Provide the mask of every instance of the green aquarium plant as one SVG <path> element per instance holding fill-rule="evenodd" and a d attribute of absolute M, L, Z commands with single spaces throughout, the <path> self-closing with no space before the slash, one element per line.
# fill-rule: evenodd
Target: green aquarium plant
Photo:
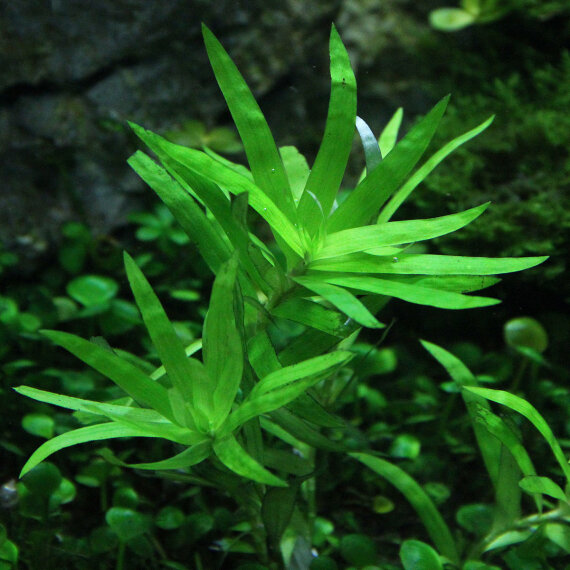
<path fill-rule="evenodd" d="M 206 146 L 201 150 L 183 147 L 132 123 L 131 127 L 156 157 L 137 151 L 128 163 L 166 204 L 215 276 L 201 338 L 184 347 L 162 305 L 134 259 L 125 253 L 125 267 L 131 289 L 162 366 L 149 373 L 139 358 L 101 342 L 91 342 L 65 332 L 45 331 L 44 335 L 113 381 L 124 391 L 124 398 L 110 402 L 89 401 L 22 386 L 17 392 L 37 400 L 73 410 L 85 425 L 47 440 L 23 466 L 23 476 L 54 452 L 80 443 L 126 437 L 160 438 L 172 442 L 175 454 L 152 461 L 129 463 L 106 448 L 100 452 L 114 464 L 152 471 L 174 470 L 189 482 L 217 487 L 235 498 L 249 517 L 252 540 L 261 563 L 277 568 L 294 558 L 311 558 L 310 549 L 316 514 L 315 491 L 316 453 L 343 452 L 395 486 L 415 508 L 440 556 L 457 565 L 462 556 L 446 523 L 423 488 L 399 466 L 370 451 L 367 445 L 349 448 L 341 441 L 346 422 L 335 414 L 337 401 L 350 377 L 351 346 L 362 328 L 384 329 L 376 314 L 392 298 L 449 310 L 491 306 L 499 300 L 469 294 L 497 283 L 499 274 L 523 270 L 541 263 L 546 257 L 492 258 L 434 255 L 414 251 L 413 245 L 460 229 L 483 214 L 489 203 L 437 218 L 402 221 L 390 221 L 402 202 L 445 157 L 489 126 L 492 118 L 453 139 L 420 164 L 445 110 L 449 97 L 443 99 L 397 143 L 402 113 L 398 111 L 377 140 L 364 121 L 356 116 L 356 82 L 346 50 L 334 26 L 330 35 L 331 95 L 323 140 L 312 168 L 294 146 L 278 148 L 260 109 L 241 74 L 211 30 L 202 27 L 209 59 L 240 135 L 250 168 L 230 161 Z M 339 195 L 356 128 L 365 149 L 366 174 L 343 201 Z M 412 542 L 401 549 L 404 560 L 433 559 L 434 550 Z M 268 225 L 274 239 L 262 239 L 250 229 L 251 209 Z"/>

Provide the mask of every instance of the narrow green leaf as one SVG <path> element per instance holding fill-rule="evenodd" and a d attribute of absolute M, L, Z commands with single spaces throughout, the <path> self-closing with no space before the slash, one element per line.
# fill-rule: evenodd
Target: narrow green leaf
<path fill-rule="evenodd" d="M 490 406 L 484 398 L 464 391 L 462 395 L 469 414 L 484 463 L 493 484 L 496 489 L 498 478 L 501 453 L 501 446 L 490 430 L 480 424 L 479 420 L 484 410 L 490 410 Z M 477 382 L 474 376 L 461 360 L 443 348 L 427 341 L 422 340 L 421 344 L 446 370 L 452 379 L 460 386 L 475 386 Z"/>
<path fill-rule="evenodd" d="M 329 334 L 343 338 L 345 334 L 344 322 L 346 318 L 336 311 L 329 309 L 318 303 L 306 299 L 298 298 L 290 298 L 279 304 L 270 311 L 272 315 L 287 319 L 325 332 Z"/>
<path fill-rule="evenodd" d="M 561 487 L 549 478 L 535 475 L 525 476 L 519 483 L 519 486 L 525 491 L 532 494 L 544 494 L 568 504 L 568 499 Z"/>
<path fill-rule="evenodd" d="M 570 466 L 559 443 L 548 424 L 536 409 L 527 401 L 506 391 L 475 387 L 465 387 L 464 389 L 489 400 L 505 406 L 519 413 L 529 420 L 547 441 L 565 476 L 568 482 L 570 482 Z"/>
<path fill-rule="evenodd" d="M 399 207 L 419 184 L 450 154 L 463 144 L 483 132 L 494 120 L 494 116 L 491 117 L 470 131 L 459 136 L 448 143 L 428 159 L 406 182 L 392 197 L 383 209 L 378 218 L 378 223 L 383 223 L 388 221 Z"/>
<path fill-rule="evenodd" d="M 42 331 L 43 335 L 70 352 L 87 364 L 111 380 L 121 388 L 140 405 L 152 408 L 165 417 L 174 421 L 173 412 L 170 405 L 167 392 L 164 387 L 152 380 L 138 368 L 115 354 L 97 345 L 69 333 L 58 331 Z"/>
<path fill-rule="evenodd" d="M 459 560 L 458 551 L 450 531 L 437 509 L 430 498 L 418 483 L 400 468 L 378 457 L 365 453 L 349 453 L 350 456 L 359 461 L 393 485 L 403 494 L 418 514 L 432 540 L 441 554 L 445 556 L 454 564 L 458 564 Z"/>
<path fill-rule="evenodd" d="M 256 384 L 248 398 L 253 398 L 270 392 L 288 384 L 313 375 L 327 373 L 331 373 L 333 369 L 346 364 L 353 356 L 352 352 L 344 351 L 335 351 L 330 353 L 306 360 L 277 370 L 269 374 Z"/>
<path fill-rule="evenodd" d="M 306 330 L 298 336 L 293 339 L 279 354 L 279 360 L 284 365 L 290 365 L 301 361 L 327 352 L 339 343 L 339 338 L 316 329 L 311 329 Z M 348 325 L 350 331 L 350 322 Z"/>
<path fill-rule="evenodd" d="M 306 185 L 310 170 L 305 157 L 300 153 L 296 147 L 292 146 L 284 146 L 279 148 L 280 153 L 290 184 L 295 205 L 298 205 Z"/>
<path fill-rule="evenodd" d="M 382 246 L 410 243 L 435 238 L 455 231 L 467 225 L 483 213 L 491 202 L 488 202 L 480 206 L 459 213 L 428 219 L 393 222 L 350 229 L 328 234 L 321 249 L 314 254 L 314 260 L 340 256 L 356 252 L 361 252 Z"/>
<path fill-rule="evenodd" d="M 99 451 L 99 454 L 110 463 L 124 467 L 147 470 L 160 470 L 183 469 L 199 463 L 211 456 L 212 446 L 210 439 L 205 439 L 202 435 L 202 440 L 195 443 L 195 444 L 181 452 L 167 459 L 154 462 L 140 463 L 126 463 L 120 460 L 116 457 L 107 449 Z"/>
<path fill-rule="evenodd" d="M 249 248 L 250 242 L 247 227 L 238 220 L 232 210 L 231 202 L 218 185 L 204 176 L 179 164 L 178 170 L 183 174 L 184 180 L 211 212 L 227 236 L 233 247 L 240 253 L 240 263 L 247 272 L 254 283 L 262 290 L 268 291 L 268 286 L 260 275 L 256 267 L 252 262 L 249 255 Z M 240 194 L 236 199 L 246 198 L 245 206 L 247 209 L 247 194 Z"/>
<path fill-rule="evenodd" d="M 158 437 L 149 435 L 146 431 L 115 422 L 105 423 L 84 427 L 64 433 L 49 440 L 40 446 L 30 457 L 22 469 L 20 474 L 20 478 L 52 454 L 64 448 L 87 442 L 122 437 Z"/>
<path fill-rule="evenodd" d="M 248 357 L 252 367 L 259 378 L 262 378 L 272 372 L 281 368 L 281 363 L 280 363 L 266 329 L 262 329 L 254 336 L 249 339 L 247 348 L 248 352 Z"/>
<path fill-rule="evenodd" d="M 105 403 L 75 398 L 23 386 L 14 389 L 21 394 L 39 401 L 98 416 L 104 417 L 144 431 L 152 437 L 159 437 L 185 445 L 190 445 L 203 440 L 203 436 L 195 431 L 172 423 L 154 410 Z"/>
<path fill-rule="evenodd" d="M 397 298 L 414 303 L 448 309 L 464 309 L 482 307 L 497 304 L 498 300 L 486 297 L 468 296 L 457 293 L 435 289 L 378 278 L 366 276 L 341 276 L 323 275 L 325 282 L 330 284 Z"/>
<path fill-rule="evenodd" d="M 419 254 L 403 254 L 396 257 L 378 257 L 364 253 L 355 253 L 330 259 L 312 261 L 308 268 L 320 271 L 336 271 L 362 273 L 411 274 L 433 275 L 442 274 L 465 275 L 492 275 L 520 271 L 533 267 L 545 261 L 548 257 L 493 258 Z"/>
<path fill-rule="evenodd" d="M 253 183 L 253 177 L 250 171 L 247 167 L 243 165 L 229 160 L 225 157 L 220 155 L 215 152 L 210 148 L 204 147 L 203 149 L 204 153 L 218 162 L 225 167 L 226 167 L 245 177 Z"/>
<path fill-rule="evenodd" d="M 299 417 L 321 427 L 338 428 L 346 425 L 342 419 L 328 412 L 311 393 L 310 389 L 307 393 L 301 395 L 296 399 L 286 406 L 286 407 Z"/>
<path fill-rule="evenodd" d="M 328 229 L 329 233 L 366 224 L 377 215 L 378 211 L 390 196 L 401 184 L 423 154 L 436 130 L 447 105 L 449 97 L 446 97 L 437 104 L 395 147 L 373 171 L 369 173 L 359 185 L 352 191 L 348 197 L 329 218 Z"/>
<path fill-rule="evenodd" d="M 372 314 L 354 295 L 346 290 L 326 282 L 318 277 L 305 275 L 305 276 L 294 277 L 293 280 L 322 297 L 338 309 L 359 323 L 370 328 L 382 328 L 385 326 L 377 320 Z"/>
<path fill-rule="evenodd" d="M 286 409 L 280 408 L 271 413 L 271 421 L 266 418 L 261 418 L 261 424 L 264 429 L 283 440 L 287 442 L 291 437 L 318 449 L 322 449 L 330 451 L 343 451 L 343 446 L 336 442 L 332 441 L 315 429 Z"/>
<path fill-rule="evenodd" d="M 125 251 L 124 258 L 128 278 L 135 298 L 152 341 L 172 383 L 182 399 L 194 413 L 197 408 L 210 419 L 212 416 L 212 408 L 213 404 L 211 396 L 211 384 L 203 367 L 199 361 L 187 357 L 184 348 L 154 291 L 132 258 Z M 201 429 L 207 429 L 207 426 L 201 425 Z M 199 417 L 195 416 L 194 421 L 199 421 Z"/>
<path fill-rule="evenodd" d="M 299 219 L 310 235 L 314 235 L 319 227 L 323 225 L 330 212 L 344 175 L 354 136 L 356 116 L 356 80 L 350 64 L 349 56 L 336 29 L 333 24 L 330 36 L 330 57 L 331 91 L 328 114 L 323 138 L 298 208 Z"/>
<path fill-rule="evenodd" d="M 378 143 L 372 131 L 366 122 L 361 118 L 357 116 L 356 119 L 356 127 L 362 142 L 365 156 L 366 170 L 369 173 L 382 161 L 382 155 Z"/>
<path fill-rule="evenodd" d="M 279 547 L 281 539 L 291 519 L 295 508 L 298 485 L 285 488 L 272 488 L 267 490 L 263 498 L 260 513 L 267 535 L 269 543 L 274 551 L 279 551 Z"/>
<path fill-rule="evenodd" d="M 508 449 L 515 459 L 523 475 L 527 477 L 537 475 L 534 466 L 526 450 L 522 444 L 519 438 L 508 426 L 505 421 L 485 407 L 479 405 L 476 412 L 475 421 L 481 424 Z M 537 503 L 537 507 L 540 511 L 541 506 Z"/>
<path fill-rule="evenodd" d="M 522 495 L 521 489 L 518 485 L 521 475 L 521 471 L 515 459 L 508 448 L 502 445 L 500 446 L 500 460 L 498 468 L 498 474 L 495 489 L 495 506 L 493 516 L 492 532 L 502 531 L 513 527 L 520 518 L 522 511 L 522 507 L 521 503 Z"/>
<path fill-rule="evenodd" d="M 169 209 L 191 240 L 197 244 L 202 256 L 212 271 L 216 273 L 218 268 L 229 256 L 229 249 L 217 229 L 189 193 L 162 168 L 141 151 L 138 151 L 128 159 L 128 163 L 137 173 L 156 193 Z"/>
<path fill-rule="evenodd" d="M 226 423 L 221 429 L 222 433 L 231 432 L 252 418 L 263 415 L 283 407 L 290 403 L 320 381 L 344 362 L 330 363 L 332 359 L 324 360 L 319 363 L 319 371 L 310 372 L 309 368 L 301 367 L 302 363 L 281 369 L 267 376 L 268 382 L 264 384 L 265 379 L 258 383 L 243 403 L 231 413 Z M 312 370 L 316 369 L 318 363 L 313 363 Z"/>
<path fill-rule="evenodd" d="M 189 344 L 185 349 L 185 353 L 187 357 L 190 357 L 202 348 L 202 339 L 196 339 Z M 154 380 L 158 380 L 162 378 L 166 373 L 164 366 L 160 366 L 149 376 Z"/>
<path fill-rule="evenodd" d="M 210 392 L 213 388 L 214 424 L 219 425 L 230 411 L 241 382 L 244 363 L 244 358 L 241 335 L 238 328 L 244 324 L 237 321 L 234 303 L 244 303 L 236 293 L 237 259 L 235 256 L 221 268 L 217 275 L 213 285 L 209 307 L 204 324 L 203 345 L 203 357 L 208 377 L 212 379 L 213 385 L 200 387 Z M 203 395 L 200 399 L 205 400 L 208 395 Z"/>
<path fill-rule="evenodd" d="M 150 422 L 165 423 L 166 419 L 156 411 L 152 409 L 132 407 L 106 403 L 102 403 L 95 401 L 82 399 L 54 393 L 26 386 L 14 387 L 15 391 L 25 396 L 33 399 L 42 402 L 77 411 L 82 411 L 93 414 L 105 416 L 111 419 L 123 418 L 133 422 Z"/>
<path fill-rule="evenodd" d="M 241 74 L 221 44 L 206 26 L 202 24 L 202 31 L 210 63 L 240 135 L 255 182 L 287 216 L 292 223 L 296 218 L 295 209 L 289 183 L 273 137 L 259 106 Z"/>
<path fill-rule="evenodd" d="M 384 158 L 389 154 L 396 144 L 397 139 L 403 116 L 403 108 L 398 108 L 393 115 L 383 130 L 378 141 L 382 157 Z"/>
<path fill-rule="evenodd" d="M 432 276 L 414 275 L 390 275 L 390 281 L 412 284 L 433 289 L 462 293 L 472 292 L 484 289 L 494 285 L 501 281 L 500 278 L 492 276 L 466 275 L 436 275 Z"/>
<path fill-rule="evenodd" d="M 228 435 L 214 441 L 213 448 L 215 453 L 222 463 L 230 470 L 239 475 L 260 483 L 280 487 L 287 487 L 287 483 L 267 470 L 248 454 L 242 447 L 233 435 Z"/>
<path fill-rule="evenodd" d="M 269 196 L 246 176 L 242 175 L 234 169 L 226 166 L 203 152 L 177 145 L 133 123 L 128 123 L 135 133 L 160 159 L 167 168 L 171 174 L 182 180 L 186 171 L 181 166 L 205 176 L 220 186 L 223 190 L 236 195 L 247 192 L 249 197 L 249 203 L 269 224 L 277 240 L 285 254 L 290 251 L 294 254 L 289 263 L 293 264 L 299 257 L 303 258 L 303 251 L 297 230 L 293 224 Z"/>

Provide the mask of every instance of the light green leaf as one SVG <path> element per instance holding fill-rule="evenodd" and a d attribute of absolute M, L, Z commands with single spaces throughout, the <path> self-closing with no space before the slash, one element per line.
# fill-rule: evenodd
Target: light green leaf
<path fill-rule="evenodd" d="M 378 218 L 378 223 L 383 223 L 388 221 L 399 207 L 419 184 L 450 154 L 463 144 L 478 135 L 488 127 L 494 119 L 494 116 L 491 117 L 470 131 L 461 135 L 449 142 L 443 147 L 435 153 L 420 167 L 392 197 L 381 212 Z"/>
<path fill-rule="evenodd" d="M 223 156 L 219 155 L 210 148 L 204 146 L 203 150 L 207 155 L 215 160 L 224 166 L 234 171 L 250 180 L 253 183 L 253 177 L 250 171 L 247 167 L 242 164 L 236 163 L 229 160 Z"/>
<path fill-rule="evenodd" d="M 154 410 L 104 403 L 65 396 L 25 386 L 14 389 L 23 395 L 39 401 L 66 408 L 108 418 L 145 431 L 154 437 L 161 437 L 181 444 L 190 445 L 202 440 L 203 436 L 194 431 L 181 427 L 170 422 Z"/>
<path fill-rule="evenodd" d="M 416 540 L 405 540 L 402 544 L 400 550 L 400 559 L 405 570 L 443 570 L 443 565 L 439 556 L 435 550 L 426 543 Z"/>
<path fill-rule="evenodd" d="M 452 292 L 440 290 L 378 278 L 365 276 L 338 276 L 324 274 L 322 279 L 327 283 L 382 295 L 399 298 L 406 301 L 414 303 L 448 309 L 464 309 L 488 306 L 499 303 L 497 299 L 473 296 L 467 296 Z"/>
<path fill-rule="evenodd" d="M 328 233 L 366 224 L 377 215 L 379 209 L 391 195 L 401 184 L 423 154 L 435 132 L 447 105 L 449 97 L 446 97 L 437 104 L 395 147 L 373 171 L 369 173 L 361 183 L 350 193 L 348 197 L 329 218 L 328 225 Z"/>
<path fill-rule="evenodd" d="M 435 238 L 455 231 L 467 225 L 483 213 L 491 202 L 488 202 L 480 206 L 455 214 L 429 219 L 392 222 L 383 224 L 371 225 L 340 231 L 327 235 L 321 249 L 314 254 L 314 260 L 340 256 L 356 252 L 361 252 L 382 246 L 410 243 Z"/>
<path fill-rule="evenodd" d="M 14 387 L 14 391 L 38 401 L 77 411 L 83 411 L 89 413 L 116 418 L 126 418 L 134 422 L 166 422 L 165 418 L 155 410 L 146 408 L 131 407 L 82 399 L 54 393 L 26 386 Z"/>
<path fill-rule="evenodd" d="M 485 552 L 521 543 L 528 539 L 531 535 L 535 534 L 536 530 L 531 528 L 527 529 L 517 530 L 510 530 L 500 534 L 485 545 L 484 553 Z"/>
<path fill-rule="evenodd" d="M 457 31 L 469 26 L 476 22 L 476 16 L 468 11 L 458 8 L 439 8 L 430 12 L 429 16 L 430 24 L 437 30 L 448 32 Z"/>
<path fill-rule="evenodd" d="M 546 537 L 568 553 L 570 555 L 570 527 L 566 524 L 552 522 L 543 526 L 543 531 Z"/>
<path fill-rule="evenodd" d="M 105 304 L 115 297 L 119 288 L 118 284 L 115 280 L 108 277 L 96 275 L 82 275 L 72 280 L 67 286 L 66 289 L 69 296 L 86 307 L 92 307 Z"/>
<path fill-rule="evenodd" d="M 110 379 L 120 387 L 140 405 L 152 408 L 165 417 L 174 422 L 173 412 L 170 405 L 167 392 L 162 386 L 152 380 L 138 368 L 115 354 L 95 344 L 74 335 L 59 331 L 42 331 L 43 335 L 64 348 L 102 374 Z"/>
<path fill-rule="evenodd" d="M 397 488 L 406 498 L 418 514 L 432 540 L 440 553 L 448 558 L 452 563 L 457 564 L 459 560 L 458 552 L 454 541 L 449 529 L 432 501 L 419 484 L 400 468 L 378 457 L 365 453 L 349 453 L 350 456 L 358 460 Z"/>
<path fill-rule="evenodd" d="M 350 64 L 349 56 L 336 29 L 333 24 L 330 36 L 330 57 L 331 91 L 327 120 L 324 135 L 298 208 L 299 220 L 311 236 L 324 224 L 330 212 L 344 175 L 354 136 L 356 116 L 356 80 Z"/>
<path fill-rule="evenodd" d="M 570 466 L 560 445 L 548 424 L 536 409 L 527 401 L 506 391 L 475 387 L 465 387 L 464 389 L 477 395 L 507 407 L 519 413 L 529 420 L 541 434 L 545 438 L 558 462 L 566 478 L 570 483 Z"/>
<path fill-rule="evenodd" d="M 293 280 L 322 297 L 338 309 L 361 324 L 370 328 L 382 328 L 385 326 L 378 321 L 366 307 L 352 294 L 344 289 L 328 283 L 318 277 L 305 275 L 305 276 L 294 277 Z"/>
<path fill-rule="evenodd" d="M 568 503 L 568 499 L 561 487 L 549 478 L 535 475 L 530 475 L 525 477 L 519 482 L 519 486 L 525 491 L 532 494 L 544 494 L 554 498 L 565 503 Z"/>
<path fill-rule="evenodd" d="M 372 131 L 367 123 L 361 118 L 357 116 L 356 119 L 356 127 L 362 142 L 365 156 L 366 168 L 366 172 L 370 172 L 382 161 L 382 155 L 377 141 Z"/>
<path fill-rule="evenodd" d="M 253 390 L 239 407 L 231 413 L 226 423 L 221 429 L 224 433 L 233 431 L 250 419 L 273 411 L 286 405 L 307 391 L 311 387 L 345 363 L 352 357 L 351 353 L 342 353 L 338 351 L 294 365 L 280 369 L 270 374 L 255 386 Z M 341 356 L 331 357 L 338 354 Z"/>
<path fill-rule="evenodd" d="M 309 268 L 320 271 L 335 271 L 363 273 L 410 274 L 433 275 L 443 274 L 462 275 L 492 275 L 520 271 L 533 267 L 545 261 L 549 256 L 510 258 L 491 258 L 421 254 L 402 254 L 391 258 L 378 257 L 364 253 L 354 253 L 347 255 L 329 259 L 311 261 Z"/>
<path fill-rule="evenodd" d="M 303 256 L 303 251 L 297 230 L 285 215 L 264 191 L 247 177 L 240 174 L 232 168 L 226 167 L 216 160 L 203 152 L 174 144 L 159 136 L 133 123 L 129 123 L 132 129 L 151 150 L 156 153 L 167 168 L 179 181 L 183 181 L 185 170 L 177 169 L 177 164 L 205 176 L 220 186 L 223 190 L 236 195 L 247 192 L 250 206 L 258 212 L 269 224 L 284 253 L 295 252 L 289 263 L 291 263 Z"/>
<path fill-rule="evenodd" d="M 83 443 L 121 437 L 157 437 L 149 435 L 146 431 L 115 422 L 105 423 L 84 427 L 64 433 L 49 440 L 40 446 L 30 457 L 22 469 L 20 476 L 21 477 L 52 454 L 64 448 Z"/>
<path fill-rule="evenodd" d="M 270 392 L 288 384 L 307 377 L 318 374 L 329 373 L 334 369 L 347 363 L 354 356 L 351 352 L 345 351 L 335 351 L 330 353 L 312 358 L 280 369 L 270 373 L 255 385 L 248 398 L 253 398 Z"/>
<path fill-rule="evenodd" d="M 389 154 L 396 144 L 397 139 L 403 116 L 403 108 L 398 108 L 389 121 L 383 130 L 378 141 L 382 157 L 384 158 Z"/>
<path fill-rule="evenodd" d="M 217 427 L 224 420 L 230 411 L 241 382 L 244 363 L 244 357 L 239 329 L 244 324 L 238 322 L 234 303 L 243 303 L 241 296 L 236 295 L 237 259 L 235 256 L 221 268 L 217 275 L 213 285 L 209 307 L 204 324 L 203 343 L 203 357 L 208 377 L 212 379 L 213 386 L 199 386 L 210 393 L 213 388 L 214 423 Z M 200 399 L 205 401 L 208 395 L 202 395 Z"/>
<path fill-rule="evenodd" d="M 251 261 L 248 248 L 250 244 L 249 235 L 246 227 L 239 222 L 232 211 L 230 200 L 226 196 L 219 186 L 204 176 L 181 165 L 177 165 L 177 171 L 183 175 L 184 180 L 211 212 L 227 236 L 232 245 L 240 254 L 240 263 L 258 287 L 267 292 L 268 286 L 261 277 L 256 267 Z M 246 207 L 247 209 L 247 194 L 242 194 L 239 198 L 245 198 Z"/>
<path fill-rule="evenodd" d="M 390 281 L 412 284 L 433 289 L 463 293 L 476 291 L 487 288 L 501 281 L 499 277 L 489 276 L 467 275 L 436 275 L 432 276 L 414 275 L 390 275 Z"/>
<path fill-rule="evenodd" d="M 201 421 L 200 430 L 209 429 L 195 412 L 198 408 L 207 418 L 212 419 L 212 408 L 213 404 L 210 393 L 212 386 L 201 363 L 194 359 L 186 357 L 184 348 L 154 291 L 132 258 L 125 251 L 124 258 L 128 278 L 138 306 L 152 341 L 173 385 L 178 392 L 180 397 L 191 409 L 194 422 Z"/>
<path fill-rule="evenodd" d="M 222 238 L 218 228 L 207 217 L 203 211 L 190 194 L 162 168 L 141 151 L 138 151 L 128 159 L 128 163 L 137 173 L 157 194 L 167 206 L 191 240 L 197 244 L 201 254 L 212 271 L 216 273 L 219 267 L 229 256 L 229 248 Z"/>
<path fill-rule="evenodd" d="M 305 157 L 300 153 L 296 147 L 292 146 L 284 146 L 279 148 L 280 153 L 290 184 L 292 193 L 294 200 L 296 206 L 299 203 L 307 181 L 310 172 L 308 164 Z"/>
<path fill-rule="evenodd" d="M 206 26 L 202 25 L 203 36 L 210 63 L 242 140 L 252 175 L 256 183 L 288 217 L 290 221 L 295 221 L 295 209 L 287 177 L 271 132 L 261 111 L 243 77 L 221 44 Z"/>
<path fill-rule="evenodd" d="M 211 439 L 202 437 L 202 439 L 183 451 L 167 459 L 154 462 L 128 464 L 118 459 L 107 449 L 99 452 L 102 457 L 111 463 L 125 467 L 146 470 L 160 470 L 183 469 L 199 463 L 206 459 L 211 455 L 212 448 Z"/>
<path fill-rule="evenodd" d="M 237 474 L 260 483 L 280 487 L 287 487 L 287 483 L 270 472 L 262 466 L 246 452 L 233 435 L 228 435 L 214 441 L 213 446 L 214 451 L 222 463 L 229 469 Z"/>
<path fill-rule="evenodd" d="M 194 354 L 202 348 L 202 339 L 198 339 L 191 342 L 185 349 L 185 353 L 188 357 Z M 164 366 L 160 366 L 149 376 L 154 380 L 158 380 L 163 377 L 166 373 Z"/>

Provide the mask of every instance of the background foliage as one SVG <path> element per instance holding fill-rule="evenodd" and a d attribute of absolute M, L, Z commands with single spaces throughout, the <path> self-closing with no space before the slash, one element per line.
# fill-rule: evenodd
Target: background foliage
<path fill-rule="evenodd" d="M 538 14 L 536 6 L 448 35 L 429 28 L 428 12 L 441 2 L 353 2 L 315 3 L 312 25 L 303 25 L 301 7 L 291 1 L 283 11 L 246 10 L 242 4 L 226 19 L 221 5 L 210 26 L 224 31 L 245 75 L 252 80 L 273 129 L 284 137 L 295 117 L 302 147 L 310 156 L 321 136 L 327 90 L 325 41 L 330 20 L 336 20 L 358 73 L 362 110 L 376 133 L 398 105 L 405 107 L 407 127 L 446 92 L 454 92 L 436 144 L 496 113 L 495 124 L 432 174 L 404 212 L 405 217 L 426 217 L 494 201 L 484 220 L 439 243 L 442 253 L 476 253 L 489 256 L 551 254 L 551 263 L 510 280 L 496 293 L 506 304 L 468 318 L 394 304 L 383 319 L 397 318 L 388 338 L 376 348 L 378 335 L 365 336 L 357 379 L 343 398 L 342 414 L 352 418 L 355 447 L 366 438 L 420 480 L 460 535 L 472 540 L 485 526 L 492 499 L 464 412 L 447 377 L 416 343 L 420 335 L 449 348 L 490 385 L 508 388 L 522 366 L 522 357 L 502 344 L 502 325 L 509 317 L 530 312 L 546 326 L 550 339 L 546 365 L 528 364 L 520 375 L 520 390 L 544 414 L 565 447 L 570 439 L 568 373 L 563 367 L 570 333 L 566 271 L 568 244 L 568 162 L 570 62 L 564 49 L 570 29 L 564 13 Z M 157 76 L 148 73 L 136 97 L 122 107 L 107 104 L 127 85 L 132 54 L 116 61 L 107 53 L 99 57 L 104 66 L 120 73 L 101 76 L 96 68 L 73 67 L 78 77 L 58 77 L 57 67 L 43 69 L 37 86 L 22 73 L 4 82 L 2 120 L 20 150 L 8 146 L 8 135 L 1 139 L 6 182 L 0 198 L 11 215 L 0 258 L 0 351 L 2 371 L 0 429 L 1 559 L 11 561 L 19 551 L 20 568 L 113 568 L 121 552 L 127 552 L 127 568 L 229 567 L 251 561 L 248 529 L 231 499 L 175 480 L 146 479 L 101 461 L 88 445 L 59 456 L 57 466 L 47 463 L 36 480 L 14 481 L 25 459 L 40 442 L 73 426 L 69 415 L 16 396 L 10 387 L 25 384 L 87 398 L 110 399 L 117 395 L 105 380 L 39 341 L 38 328 L 61 328 L 85 337 L 102 336 L 134 352 L 154 355 L 132 303 L 120 258 L 124 248 L 134 253 L 176 322 L 177 332 L 187 342 L 199 335 L 211 278 L 206 267 L 165 210 L 149 202 L 129 176 L 123 160 L 135 146 L 123 126 L 126 118 L 158 128 L 173 140 L 221 140 L 218 152 L 235 152 L 235 139 L 214 129 L 230 123 L 219 102 L 202 91 L 203 107 L 180 105 L 176 116 L 169 115 L 172 101 L 162 92 L 145 99 L 140 93 Z M 392 488 L 333 455 L 317 499 L 323 516 L 316 520 L 316 547 L 342 567 L 398 567 L 399 542 L 407 536 L 428 540 L 410 507 Z M 282 61 L 261 46 L 290 46 L 295 35 L 284 25 L 280 43 L 258 39 L 278 29 L 280 18 L 315 37 L 294 53 L 311 53 L 322 89 L 303 85 L 305 65 Z M 495 563 L 510 568 L 558 568 L 565 550 L 539 533 Z M 103 190 L 101 203 L 120 186 L 121 215 L 104 224 L 89 206 L 96 188 Z M 14 196 L 30 196 L 30 188 L 45 192 L 42 210 L 51 212 L 47 229 L 38 213 L 26 218 Z M 530 455 L 556 477 L 556 469 L 541 441 L 520 424 Z M 158 441 L 137 452 L 153 457 L 167 454 Z M 110 140 L 120 155 L 109 162 L 104 148 Z M 43 52 L 20 42 L 19 57 Z M 30 120 L 26 114 L 38 97 L 43 102 Z M 183 42 L 177 53 L 202 53 Z M 360 173 L 355 166 L 346 186 L 351 187 Z M 110 13 L 107 21 L 121 21 L 125 13 Z M 38 154 L 50 163 L 47 170 L 34 160 Z M 159 61 L 156 44 L 144 48 Z M 2 26 L 9 26 L 10 14 L 2 12 Z M 46 123 L 46 116 L 63 117 L 64 121 Z M 197 73 L 186 75 L 194 90 Z M 459 479 L 447 466 L 459 464 Z M 126 441 L 122 450 L 128 456 L 132 444 Z M 196 1 L 194 18 L 204 7 Z M 187 41 L 176 26 L 172 34 Z M 14 31 L 2 40 L 15 42 Z"/>

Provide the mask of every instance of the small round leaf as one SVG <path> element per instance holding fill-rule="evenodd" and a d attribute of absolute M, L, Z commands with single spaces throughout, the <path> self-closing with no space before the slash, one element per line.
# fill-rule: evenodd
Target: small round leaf
<path fill-rule="evenodd" d="M 83 275 L 72 280 L 68 285 L 66 290 L 69 296 L 86 307 L 91 307 L 104 304 L 116 296 L 119 287 L 116 281 L 107 277 L 95 275 Z"/>
<path fill-rule="evenodd" d="M 36 466 L 21 479 L 25 486 L 31 493 L 46 497 L 48 497 L 58 489 L 62 481 L 62 476 L 56 465 L 48 462 L 43 462 Z"/>
<path fill-rule="evenodd" d="M 544 352 L 548 345 L 548 336 L 543 326 L 536 320 L 530 317 L 520 317 L 509 320 L 504 327 L 504 337 L 507 344 L 515 348 L 525 347 L 530 348 L 540 353 Z"/>
<path fill-rule="evenodd" d="M 443 570 L 443 566 L 439 556 L 433 548 L 427 544 L 417 540 L 405 540 L 400 549 L 400 558 L 405 570 Z"/>
<path fill-rule="evenodd" d="M 44 414 L 26 414 L 22 420 L 22 426 L 24 430 L 33 435 L 47 439 L 52 438 L 54 434 L 55 422 L 52 417 Z"/>
<path fill-rule="evenodd" d="M 166 530 L 170 530 L 178 528 L 183 524 L 185 518 L 183 512 L 179 509 L 175 507 L 171 506 L 167 506 L 160 510 L 156 517 L 155 522 L 158 527 Z"/>
<path fill-rule="evenodd" d="M 145 533 L 150 529 L 151 523 L 148 516 L 128 508 L 117 507 L 113 507 L 106 512 L 106 521 L 115 532 L 121 542 L 126 542 Z"/>
<path fill-rule="evenodd" d="M 361 567 L 375 564 L 377 560 L 377 550 L 374 541 L 370 538 L 361 534 L 349 534 L 342 537 L 340 544 L 340 552 L 344 559 L 350 564 Z"/>

